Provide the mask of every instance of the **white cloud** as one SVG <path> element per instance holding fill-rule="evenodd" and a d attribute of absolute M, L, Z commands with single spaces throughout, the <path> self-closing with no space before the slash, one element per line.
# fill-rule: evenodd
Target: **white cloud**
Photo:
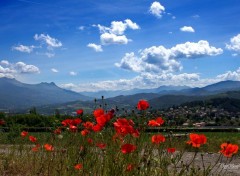
<path fill-rule="evenodd" d="M 58 73 L 59 71 L 57 69 L 53 68 L 50 70 L 55 73 Z"/>
<path fill-rule="evenodd" d="M 240 34 L 239 34 L 235 36 L 230 39 L 230 44 L 226 44 L 226 49 L 231 50 L 238 52 L 240 52 Z"/>
<path fill-rule="evenodd" d="M 240 81 L 240 67 L 235 71 L 227 71 L 226 73 L 218 75 L 217 78 L 221 80 L 231 80 Z"/>
<path fill-rule="evenodd" d="M 47 34 L 48 35 L 43 34 L 37 35 L 39 34 L 35 34 L 34 37 L 35 40 L 40 41 L 44 43 L 48 46 L 48 49 L 51 49 L 55 48 L 62 47 L 62 43 L 57 39 L 51 37 Z"/>
<path fill-rule="evenodd" d="M 76 72 L 72 71 L 68 73 L 72 76 L 76 76 L 78 74 Z"/>
<path fill-rule="evenodd" d="M 217 48 L 210 46 L 208 42 L 201 39 L 198 43 L 187 42 L 183 44 L 179 44 L 169 49 L 168 49 L 163 46 L 154 46 L 145 49 L 139 52 L 140 56 L 136 56 L 133 52 L 131 53 L 126 53 L 124 57 L 121 59 L 120 63 L 114 64 L 118 67 L 136 72 L 149 72 L 149 73 L 153 72 L 157 73 L 158 72 L 171 72 L 180 71 L 182 68 L 182 66 L 178 59 L 185 58 L 196 58 L 208 56 L 214 56 L 222 54 L 223 50 L 221 48 Z"/>
<path fill-rule="evenodd" d="M 35 47 L 36 46 L 31 45 L 33 46 L 26 46 L 19 44 L 21 45 L 15 46 L 14 47 L 13 45 L 12 50 L 16 50 L 22 52 L 31 53 Z"/>
<path fill-rule="evenodd" d="M 8 66 L 10 63 L 6 60 L 2 60 L 0 63 L 0 65 L 3 65 Z"/>
<path fill-rule="evenodd" d="M 83 84 L 76 84 L 70 83 L 61 85 L 61 87 L 79 92 L 84 91 L 89 91 L 110 90 L 127 90 L 135 88 L 155 88 L 164 85 L 188 85 L 195 86 L 196 84 L 200 79 L 199 75 L 195 73 L 188 74 L 186 73 L 176 75 L 169 73 L 165 73 L 158 75 L 152 74 L 146 73 L 148 74 L 141 74 L 131 79 L 125 79 L 113 80 L 101 81 L 93 83 Z"/>
<path fill-rule="evenodd" d="M 19 71 L 17 72 L 24 73 L 40 73 L 40 72 L 39 68 L 33 65 L 28 65 L 22 62 L 18 62 L 15 64 L 15 68 Z"/>
<path fill-rule="evenodd" d="M 85 29 L 85 26 L 79 26 L 78 29 L 82 31 Z"/>
<path fill-rule="evenodd" d="M 129 19 L 127 19 L 123 21 L 113 21 L 111 22 L 111 26 L 109 27 L 103 26 L 99 24 L 98 25 L 94 25 L 92 26 L 97 26 L 99 29 L 100 33 L 109 33 L 117 35 L 123 35 L 127 28 L 129 28 L 133 30 L 135 30 L 140 29 L 139 25 L 137 23 L 133 22 Z"/>
<path fill-rule="evenodd" d="M 219 55 L 223 53 L 223 51 L 221 48 L 217 48 L 209 45 L 208 41 L 202 40 L 200 40 L 200 41 L 196 43 L 192 42 L 187 42 L 183 44 L 179 44 L 174 47 L 173 47 L 170 49 L 171 53 L 171 57 L 176 58 L 195 58 L 209 56 L 214 56 Z"/>
<path fill-rule="evenodd" d="M 156 1 L 152 3 L 149 10 L 150 13 L 159 18 L 161 18 L 163 13 L 164 13 L 165 9 L 165 7 L 160 4 L 160 3 Z"/>
<path fill-rule="evenodd" d="M 101 42 L 103 45 L 118 44 L 126 44 L 130 41 L 132 40 L 126 39 L 128 38 L 124 35 L 117 35 L 110 33 L 104 33 L 102 34 L 101 34 L 100 38 Z"/>
<path fill-rule="evenodd" d="M 54 53 L 47 52 L 43 54 L 45 55 L 49 58 L 51 58 L 55 56 L 55 53 Z"/>
<path fill-rule="evenodd" d="M 101 46 L 102 45 L 98 45 L 93 43 L 90 43 L 86 46 L 93 49 L 97 52 L 102 52 L 103 50 Z"/>
<path fill-rule="evenodd" d="M 29 65 L 24 63 L 24 62 L 11 63 L 6 60 L 2 60 L 0 63 L 0 77 L 6 77 L 13 78 L 19 76 L 19 74 L 31 74 L 40 73 L 40 72 L 39 68 L 33 65 Z"/>
<path fill-rule="evenodd" d="M 133 41 L 130 39 L 128 39 L 126 35 L 124 35 L 125 32 L 127 28 L 134 30 L 140 29 L 140 26 L 136 23 L 130 20 L 131 19 L 127 19 L 123 21 L 112 21 L 110 27 L 103 26 L 99 24 L 97 25 L 93 25 L 94 27 L 98 27 L 99 30 L 101 34 L 100 36 L 100 40 L 102 45 L 119 44 L 126 44 L 130 41 Z"/>
<path fill-rule="evenodd" d="M 140 29 L 140 26 L 136 23 L 132 22 L 130 19 L 126 19 L 125 21 L 125 25 L 126 25 L 131 29 L 135 30 Z"/>
<path fill-rule="evenodd" d="M 124 79 L 114 80 L 100 81 L 92 83 L 78 84 L 69 83 L 65 84 L 62 84 L 61 87 L 79 92 L 85 91 L 89 91 L 112 90 L 127 90 L 135 88 L 148 89 L 156 88 L 160 86 L 167 85 L 183 86 L 198 87 L 202 87 L 211 84 L 226 80 L 235 80 L 240 81 L 240 67 L 235 71 L 229 71 L 223 74 L 221 74 L 213 78 L 211 78 L 205 79 L 201 78 L 199 73 L 183 73 L 179 74 L 167 73 L 156 74 L 152 73 L 142 73 L 139 75 L 131 79 Z"/>
<path fill-rule="evenodd" d="M 196 31 L 190 26 L 184 26 L 179 29 L 183 32 L 190 32 L 194 33 Z"/>
<path fill-rule="evenodd" d="M 197 14 L 195 15 L 194 15 L 191 17 L 196 19 L 201 17 Z"/>

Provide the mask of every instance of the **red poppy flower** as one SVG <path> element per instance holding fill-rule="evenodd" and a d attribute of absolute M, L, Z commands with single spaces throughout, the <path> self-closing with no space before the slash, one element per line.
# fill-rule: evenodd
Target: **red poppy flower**
<path fill-rule="evenodd" d="M 173 153 L 177 150 L 174 148 L 167 148 L 167 152 L 169 153 Z"/>
<path fill-rule="evenodd" d="M 37 152 L 39 150 L 40 146 L 40 144 L 36 144 L 36 146 L 31 149 L 32 151 Z"/>
<path fill-rule="evenodd" d="M 81 109 L 77 110 L 76 111 L 77 115 L 82 115 L 83 114 L 83 110 Z"/>
<path fill-rule="evenodd" d="M 77 119 L 73 119 L 71 123 L 71 125 L 75 125 L 75 126 L 79 125 L 82 121 L 80 118 L 75 118 Z"/>
<path fill-rule="evenodd" d="M 69 128 L 70 131 L 73 132 L 77 132 L 77 127 L 73 125 L 70 125 Z"/>
<path fill-rule="evenodd" d="M 201 134 L 200 135 L 198 134 L 190 134 L 189 137 L 190 137 L 190 141 L 189 141 L 186 143 L 192 145 L 192 147 L 199 148 L 201 145 L 206 143 L 207 141 L 207 139 L 205 135 Z"/>
<path fill-rule="evenodd" d="M 95 110 L 94 111 L 93 113 L 95 118 L 100 116 L 103 115 L 104 115 L 104 110 L 100 108 Z"/>
<path fill-rule="evenodd" d="M 89 138 L 88 137 L 87 141 L 90 145 L 91 144 L 93 143 L 93 139 Z"/>
<path fill-rule="evenodd" d="M 149 103 L 145 100 L 140 100 L 137 105 L 137 109 L 140 110 L 145 110 L 149 108 Z"/>
<path fill-rule="evenodd" d="M 5 123 L 5 121 L 1 119 L 0 120 L 0 125 L 4 125 Z"/>
<path fill-rule="evenodd" d="M 77 170 L 78 170 L 82 169 L 83 165 L 80 163 L 77 164 L 73 167 Z"/>
<path fill-rule="evenodd" d="M 24 131 L 21 132 L 21 137 L 23 137 L 23 138 L 27 136 L 28 134 L 28 132 Z"/>
<path fill-rule="evenodd" d="M 106 115 L 103 115 L 96 117 L 97 124 L 99 124 L 101 126 L 105 126 L 105 125 L 108 121 L 108 120 Z"/>
<path fill-rule="evenodd" d="M 126 170 L 128 171 L 132 171 L 134 167 L 134 165 L 132 164 L 128 164 Z"/>
<path fill-rule="evenodd" d="M 232 157 L 232 155 L 237 153 L 239 148 L 238 145 L 227 143 L 222 143 L 221 145 L 221 149 L 223 149 L 219 151 L 226 157 Z"/>
<path fill-rule="evenodd" d="M 159 134 L 157 135 L 153 135 L 151 139 L 152 143 L 159 144 L 160 143 L 165 142 L 165 137 L 163 135 Z"/>
<path fill-rule="evenodd" d="M 131 153 L 135 151 L 137 147 L 136 145 L 129 144 L 125 144 L 121 146 L 121 150 L 123 154 L 126 154 Z"/>
<path fill-rule="evenodd" d="M 98 124 L 97 124 L 93 126 L 92 129 L 94 132 L 98 132 L 102 130 L 103 128 L 104 127 Z"/>
<path fill-rule="evenodd" d="M 101 149 L 105 149 L 106 148 L 106 144 L 102 143 L 97 143 L 96 146 L 97 146 Z"/>
<path fill-rule="evenodd" d="M 88 122 L 83 123 L 83 126 L 87 129 L 91 130 L 94 125 L 92 122 L 86 121 Z"/>
<path fill-rule="evenodd" d="M 159 117 L 154 120 L 149 120 L 148 125 L 149 126 L 156 127 L 157 126 L 161 126 L 164 122 L 164 120 L 160 117 Z"/>
<path fill-rule="evenodd" d="M 85 135 L 89 134 L 89 131 L 86 129 L 85 129 L 81 131 L 81 135 L 83 136 L 87 136 Z"/>
<path fill-rule="evenodd" d="M 29 136 L 29 140 L 34 143 L 37 141 L 37 138 L 33 136 Z"/>
<path fill-rule="evenodd" d="M 137 132 L 134 128 L 133 126 L 134 124 L 132 120 L 128 120 L 124 118 L 119 118 L 121 119 L 117 119 L 117 121 L 113 123 L 115 130 L 117 133 L 118 134 L 124 136 L 128 135 L 126 134 L 131 134 L 136 133 L 136 137 L 137 136 Z"/>
<path fill-rule="evenodd" d="M 44 146 L 45 150 L 49 151 L 53 151 L 54 149 L 54 147 L 53 146 L 49 144 L 45 144 Z"/>
<path fill-rule="evenodd" d="M 69 126 L 71 124 L 72 120 L 73 119 L 66 119 L 62 121 L 61 124 L 66 127 L 67 126 Z"/>
<path fill-rule="evenodd" d="M 62 131 L 61 128 L 58 128 L 54 130 L 54 134 L 61 134 Z"/>

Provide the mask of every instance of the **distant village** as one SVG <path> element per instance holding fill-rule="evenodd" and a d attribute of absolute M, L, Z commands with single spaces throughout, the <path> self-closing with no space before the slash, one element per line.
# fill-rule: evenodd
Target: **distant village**
<path fill-rule="evenodd" d="M 195 127 L 212 126 L 240 126 L 240 112 L 230 112 L 223 109 L 218 108 L 214 107 L 204 107 L 200 106 L 196 107 L 180 106 L 178 107 L 170 108 L 165 110 L 159 111 L 158 114 L 161 114 L 164 118 L 169 120 L 168 121 L 169 125 L 173 125 L 184 126 L 188 127 L 189 126 Z"/>

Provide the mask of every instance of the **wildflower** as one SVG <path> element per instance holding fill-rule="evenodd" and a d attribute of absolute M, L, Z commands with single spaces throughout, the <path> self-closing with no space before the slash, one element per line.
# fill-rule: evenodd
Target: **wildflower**
<path fill-rule="evenodd" d="M 28 132 L 24 131 L 21 132 L 21 137 L 23 137 L 23 138 L 27 136 L 28 134 Z"/>
<path fill-rule="evenodd" d="M 70 131 L 73 132 L 77 132 L 77 127 L 73 125 L 70 125 L 69 128 Z"/>
<path fill-rule="evenodd" d="M 164 123 L 164 120 L 160 117 L 156 118 L 155 120 L 151 120 L 148 122 L 148 126 L 153 126 L 151 127 L 160 126 Z"/>
<path fill-rule="evenodd" d="M 78 170 L 82 169 L 82 167 L 83 167 L 81 163 L 76 164 L 74 167 L 77 171 Z"/>
<path fill-rule="evenodd" d="M 96 146 L 97 146 L 101 149 L 105 149 L 106 148 L 106 144 L 102 143 L 97 143 Z"/>
<path fill-rule="evenodd" d="M 106 115 L 103 115 L 96 117 L 97 124 L 99 124 L 101 126 L 105 126 L 105 125 L 108 121 L 108 120 Z"/>
<path fill-rule="evenodd" d="M 71 122 L 71 125 L 77 126 L 78 125 L 83 121 L 79 118 L 75 118 L 77 119 L 73 119 Z"/>
<path fill-rule="evenodd" d="M 128 134 L 131 134 L 136 133 L 137 136 L 137 131 L 135 130 L 133 126 L 134 124 L 135 123 L 131 120 L 128 120 L 124 118 L 119 118 L 121 119 L 117 119 L 117 121 L 113 123 L 116 133 L 120 135 L 125 136 Z"/>
<path fill-rule="evenodd" d="M 239 148 L 238 145 L 233 144 L 229 143 L 222 143 L 221 145 L 221 149 L 223 149 L 219 151 L 226 157 L 232 157 L 232 155 L 237 153 Z"/>
<path fill-rule="evenodd" d="M 34 143 L 37 141 L 37 138 L 33 136 L 29 136 L 29 140 Z"/>
<path fill-rule="evenodd" d="M 192 145 L 192 147 L 199 148 L 201 145 L 206 143 L 207 141 L 207 139 L 205 135 L 201 134 L 200 135 L 198 134 L 190 134 L 189 137 L 190 137 L 190 141 L 189 141 L 186 143 Z"/>
<path fill-rule="evenodd" d="M 86 129 L 85 129 L 81 131 L 81 135 L 84 136 L 85 136 L 90 132 Z"/>
<path fill-rule="evenodd" d="M 65 127 L 70 125 L 72 121 L 71 119 L 66 119 L 62 121 L 61 124 Z"/>
<path fill-rule="evenodd" d="M 0 125 L 4 125 L 5 123 L 5 121 L 1 119 L 0 120 Z"/>
<path fill-rule="evenodd" d="M 31 150 L 35 152 L 37 152 L 39 150 L 40 146 L 40 144 L 36 144 L 35 147 L 34 146 Z"/>
<path fill-rule="evenodd" d="M 153 135 L 151 139 L 152 143 L 159 144 L 160 143 L 165 142 L 165 137 L 163 135 L 159 134 L 157 135 Z"/>
<path fill-rule="evenodd" d="M 94 111 L 93 113 L 95 118 L 100 116 L 103 115 L 104 115 L 104 110 L 100 108 L 95 110 Z"/>
<path fill-rule="evenodd" d="M 174 148 L 167 148 L 167 152 L 169 153 L 173 153 L 177 150 Z"/>
<path fill-rule="evenodd" d="M 85 128 L 90 130 L 90 128 L 91 130 L 94 125 L 92 122 L 86 121 L 88 122 L 83 123 L 83 125 Z"/>
<path fill-rule="evenodd" d="M 123 154 L 126 154 L 131 153 L 135 151 L 137 147 L 136 145 L 129 144 L 125 144 L 121 146 L 121 150 Z"/>
<path fill-rule="evenodd" d="M 93 143 L 93 139 L 89 138 L 88 137 L 87 141 L 90 145 L 91 144 Z"/>
<path fill-rule="evenodd" d="M 49 151 L 53 151 L 54 149 L 54 147 L 53 146 L 49 144 L 45 144 L 44 146 L 45 150 Z"/>
<path fill-rule="evenodd" d="M 93 126 L 92 129 L 94 132 L 98 132 L 102 130 L 103 128 L 104 127 L 98 124 L 97 124 Z"/>
<path fill-rule="evenodd" d="M 149 103 L 145 100 L 140 100 L 137 105 L 137 109 L 140 110 L 145 110 L 149 108 Z"/>
<path fill-rule="evenodd" d="M 54 134 L 61 134 L 62 131 L 61 128 L 58 128 L 54 130 Z"/>
<path fill-rule="evenodd" d="M 128 164 L 126 170 L 129 171 L 133 170 L 134 166 L 133 164 Z"/>
<path fill-rule="evenodd" d="M 81 109 L 77 110 L 76 111 L 77 115 L 83 115 L 83 110 Z"/>

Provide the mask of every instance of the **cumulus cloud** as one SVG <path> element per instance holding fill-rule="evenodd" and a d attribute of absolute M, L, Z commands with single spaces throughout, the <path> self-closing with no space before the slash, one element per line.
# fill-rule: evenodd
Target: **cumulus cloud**
<path fill-rule="evenodd" d="M 208 56 L 214 56 L 222 54 L 223 50 L 221 48 L 217 48 L 210 46 L 208 42 L 201 39 L 198 43 L 187 42 L 183 44 L 179 44 L 169 49 L 168 49 L 163 46 L 154 46 L 145 49 L 139 52 L 139 56 L 137 56 L 133 53 L 126 53 L 124 57 L 121 59 L 120 63 L 114 64 L 118 67 L 136 72 L 149 72 L 149 73 L 153 72 L 157 73 L 158 72 L 173 72 L 182 70 L 182 66 L 178 59 L 187 58 L 196 58 Z"/>
<path fill-rule="evenodd" d="M 190 26 L 184 26 L 179 29 L 183 32 L 190 32 L 194 33 L 196 31 Z"/>
<path fill-rule="evenodd" d="M 23 73 L 40 73 L 40 72 L 39 68 L 33 65 L 28 65 L 22 62 L 18 62 L 15 64 L 15 68 L 16 68 L 18 72 Z"/>
<path fill-rule="evenodd" d="M 240 52 L 240 34 L 239 34 L 235 36 L 230 39 L 230 44 L 226 44 L 226 49 L 231 50 L 236 52 Z"/>
<path fill-rule="evenodd" d="M 217 78 L 221 80 L 231 80 L 240 81 L 240 67 L 235 71 L 227 71 L 226 73 L 218 75 Z"/>
<path fill-rule="evenodd" d="M 57 69 L 53 68 L 50 70 L 55 73 L 58 73 L 59 71 Z"/>
<path fill-rule="evenodd" d="M 90 43 L 86 46 L 93 49 L 97 52 L 102 52 L 103 50 L 101 46 L 102 45 L 98 45 L 93 43 Z"/>
<path fill-rule="evenodd" d="M 128 38 L 124 35 L 117 35 L 110 33 L 103 33 L 102 35 L 101 33 L 100 40 L 103 45 L 118 44 L 126 44 L 130 41 L 132 40 L 126 39 Z"/>
<path fill-rule="evenodd" d="M 31 45 L 33 46 L 29 46 L 21 45 L 21 44 L 17 46 L 13 46 L 12 49 L 13 50 L 19 51 L 20 52 L 31 53 L 35 47 L 36 46 Z"/>
<path fill-rule="evenodd" d="M 102 45 L 117 44 L 127 44 L 132 39 L 128 39 L 126 35 L 124 35 L 125 32 L 128 28 L 134 30 L 140 29 L 140 26 L 136 23 L 130 20 L 131 19 L 127 19 L 123 21 L 112 21 L 110 27 L 103 26 L 99 24 L 97 25 L 92 25 L 98 28 L 101 34 L 100 36 L 100 40 L 102 44 Z"/>
<path fill-rule="evenodd" d="M 76 72 L 72 71 L 68 73 L 72 76 L 76 76 L 78 74 Z"/>
<path fill-rule="evenodd" d="M 152 3 L 149 10 L 150 13 L 159 18 L 161 18 L 163 13 L 164 13 L 165 9 L 165 7 L 158 2 L 156 1 Z"/>
<path fill-rule="evenodd" d="M 24 62 L 11 63 L 5 60 L 2 60 L 0 63 L 0 77 L 6 77 L 13 78 L 19 75 L 20 74 L 31 74 L 40 73 L 40 72 L 39 68 L 33 65 L 29 65 L 24 63 Z"/>
<path fill-rule="evenodd" d="M 200 79 L 200 76 L 196 73 L 189 73 L 191 74 L 186 73 L 175 75 L 171 73 L 165 73 L 156 75 L 156 74 L 145 73 L 130 79 L 125 79 L 113 80 L 101 81 L 93 83 L 81 84 L 76 84 L 70 83 L 61 85 L 61 87 L 79 92 L 84 91 L 90 91 L 111 90 L 127 90 L 135 88 L 153 88 L 158 87 L 164 85 L 187 85 L 192 86 L 196 84 Z"/>
<path fill-rule="evenodd" d="M 48 50 L 49 49 L 57 48 L 62 46 L 62 43 L 57 39 L 51 37 L 47 34 L 48 35 L 43 34 L 37 35 L 39 34 L 35 34 L 34 37 L 34 38 L 36 41 L 40 41 L 47 45 L 48 46 Z"/>

